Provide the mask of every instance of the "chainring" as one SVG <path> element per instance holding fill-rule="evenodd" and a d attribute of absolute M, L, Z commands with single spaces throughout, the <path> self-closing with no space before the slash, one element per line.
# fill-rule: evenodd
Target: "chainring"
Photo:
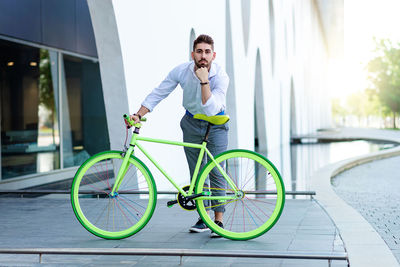
<path fill-rule="evenodd" d="M 184 196 L 180 193 L 178 193 L 177 198 L 178 203 L 183 209 L 188 210 L 194 210 L 196 209 L 196 205 L 194 200 L 189 200 Z M 190 185 L 187 185 L 182 188 L 183 191 L 188 192 Z"/>

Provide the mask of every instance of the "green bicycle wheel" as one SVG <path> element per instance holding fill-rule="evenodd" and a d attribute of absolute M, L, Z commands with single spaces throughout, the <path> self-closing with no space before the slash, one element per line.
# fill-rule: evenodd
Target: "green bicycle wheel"
<path fill-rule="evenodd" d="M 260 154 L 246 150 L 230 150 L 216 156 L 215 160 L 224 170 L 233 182 L 239 193 L 235 195 L 233 189 L 222 176 L 213 162 L 210 160 L 202 170 L 196 183 L 196 193 L 202 193 L 213 196 L 215 200 L 196 200 L 196 204 L 198 212 L 201 217 L 211 230 L 223 237 L 235 240 L 246 240 L 258 237 L 268 231 L 278 220 L 283 210 L 285 199 L 285 191 L 283 181 L 276 167 L 268 160 Z M 224 212 L 223 217 L 224 228 L 217 225 L 214 221 L 214 212 L 211 210 Z M 222 199 L 218 200 L 217 197 L 233 197 L 230 199 Z"/>
<path fill-rule="evenodd" d="M 154 211 L 156 204 L 156 188 L 154 180 L 150 172 L 147 168 L 140 160 L 133 156 L 129 160 L 124 177 L 118 191 L 112 196 L 110 195 L 123 159 L 121 151 L 106 151 L 93 156 L 83 163 L 76 173 L 72 183 L 71 194 L 71 201 L 74 212 L 77 218 L 86 230 L 97 236 L 107 239 L 122 239 L 130 236 L 141 230 L 147 223 L 150 219 Z"/>

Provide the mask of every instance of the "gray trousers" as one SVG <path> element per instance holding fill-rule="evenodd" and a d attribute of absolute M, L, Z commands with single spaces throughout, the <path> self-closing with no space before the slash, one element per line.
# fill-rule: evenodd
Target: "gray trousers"
<path fill-rule="evenodd" d="M 183 141 L 186 142 L 201 144 L 202 143 L 208 126 L 208 122 L 192 118 L 190 115 L 185 114 L 181 120 L 180 125 L 183 132 Z M 213 125 L 211 127 L 208 139 L 207 148 L 214 157 L 222 152 L 226 151 L 228 142 L 228 133 L 229 127 L 225 124 L 223 125 Z M 195 148 L 184 147 L 185 152 L 190 171 L 190 177 L 192 177 L 196 166 L 200 150 Z M 216 168 L 213 168 L 207 183 L 208 186 L 211 182 L 211 188 L 226 188 L 226 181 Z M 211 209 L 218 212 L 224 212 L 225 210 L 224 205 L 215 201 L 211 201 Z M 213 195 L 224 195 L 226 194 L 225 190 L 211 190 Z M 208 161 L 206 153 L 203 158 L 199 174 L 201 170 Z M 209 201 L 205 201 L 205 206 L 210 207 Z"/>

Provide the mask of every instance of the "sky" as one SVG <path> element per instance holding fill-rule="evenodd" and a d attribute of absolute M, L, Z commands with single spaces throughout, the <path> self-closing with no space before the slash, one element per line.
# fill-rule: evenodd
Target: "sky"
<path fill-rule="evenodd" d="M 368 84 L 366 79 L 367 75 L 365 68 L 369 60 L 373 58 L 373 54 L 374 46 L 373 37 L 390 39 L 395 42 L 400 42 L 400 0 L 344 0 L 344 60 L 332 60 L 330 67 L 331 75 L 331 96 L 334 97 L 344 98 L 351 93 L 364 90 Z M 337 78 L 342 76 L 342 80 Z"/>

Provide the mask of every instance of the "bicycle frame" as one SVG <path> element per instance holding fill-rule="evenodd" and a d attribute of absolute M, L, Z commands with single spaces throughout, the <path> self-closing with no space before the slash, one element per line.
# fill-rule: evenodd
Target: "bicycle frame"
<path fill-rule="evenodd" d="M 220 165 L 216 162 L 210 151 L 207 148 L 207 142 L 203 141 L 203 144 L 198 144 L 166 140 L 143 137 L 139 136 L 137 133 L 133 133 L 129 147 L 125 154 L 124 159 L 119 170 L 116 181 L 111 192 L 111 196 L 114 196 L 115 192 L 118 191 L 119 187 L 128 168 L 128 162 L 130 157 L 134 151 L 134 147 L 137 147 L 157 168 L 180 193 L 185 197 L 191 196 L 193 192 L 204 154 L 206 153 L 226 180 L 229 185 L 232 189 L 234 193 L 233 196 L 218 196 L 214 197 L 210 196 L 196 197 L 197 200 L 229 200 L 236 199 L 235 195 L 236 196 L 239 190 L 236 187 L 236 186 Z M 200 149 L 199 155 L 193 175 L 188 192 L 186 192 L 176 184 L 172 177 L 159 165 L 156 161 L 143 147 L 138 141 L 142 141 L 147 142 L 164 144 L 178 146 L 189 147 L 193 148 Z"/>

